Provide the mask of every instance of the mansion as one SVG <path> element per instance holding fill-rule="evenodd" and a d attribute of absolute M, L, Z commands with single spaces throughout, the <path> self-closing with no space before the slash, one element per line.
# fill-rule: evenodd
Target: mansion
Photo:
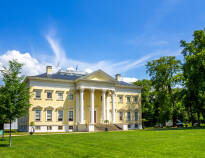
<path fill-rule="evenodd" d="M 121 77 L 119 73 L 114 78 L 101 70 L 96 71 L 91 73 L 87 73 L 73 70 L 74 69 L 60 70 L 54 74 L 52 71 L 52 67 L 47 65 L 45 73 L 35 76 L 30 76 L 26 77 L 25 81 L 30 88 L 31 95 L 30 102 L 31 105 L 28 111 L 27 116 L 23 117 L 18 120 L 19 131 L 30 131 L 35 129 L 35 132 L 57 132 L 80 131 L 98 131 L 101 127 L 112 126 L 120 130 L 137 129 L 141 129 L 142 127 L 141 93 L 141 87 L 121 81 Z"/>

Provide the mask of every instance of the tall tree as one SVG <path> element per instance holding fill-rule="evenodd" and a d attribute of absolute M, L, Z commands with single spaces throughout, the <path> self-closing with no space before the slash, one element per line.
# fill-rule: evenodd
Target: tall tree
<path fill-rule="evenodd" d="M 160 112 L 159 115 L 160 122 L 163 122 L 169 120 L 171 116 L 173 120 L 174 123 L 176 120 L 176 104 L 174 96 L 173 89 L 178 83 L 178 81 L 175 76 L 181 71 L 181 62 L 178 60 L 173 56 L 170 56 L 166 57 L 162 57 L 159 59 L 148 62 L 146 66 L 147 70 L 147 72 L 151 78 L 152 84 L 153 87 L 156 92 L 156 102 L 158 103 Z"/>
<path fill-rule="evenodd" d="M 154 125 L 152 124 L 156 123 L 155 111 L 156 106 L 154 104 L 154 92 L 152 90 L 152 82 L 150 80 L 142 79 L 144 80 L 139 80 L 134 83 L 135 85 L 143 87 L 142 88 L 141 93 L 142 109 L 142 117 L 144 121 L 144 124 L 147 126 Z"/>
<path fill-rule="evenodd" d="M 186 99 L 187 106 L 189 107 L 191 118 L 192 124 L 192 126 L 194 122 L 193 113 L 197 113 L 198 122 L 200 125 L 200 117 L 201 113 L 205 118 L 205 104 L 204 100 L 205 96 L 205 30 L 199 30 L 194 32 L 193 36 L 194 38 L 191 42 L 181 41 L 181 47 L 185 48 L 183 49 L 182 53 L 184 56 L 183 73 L 185 80 L 185 85 L 187 90 L 186 94 L 187 94 L 185 99 Z"/>
<path fill-rule="evenodd" d="M 9 68 L 5 67 L 4 66 L 2 71 L 1 71 L 3 78 L 4 85 L 2 88 L 2 93 L 3 99 L 1 99 L 2 103 L 4 106 L 4 110 L 6 117 L 9 121 L 10 125 L 10 135 L 9 144 L 11 148 L 11 124 L 13 120 L 20 117 L 26 113 L 30 105 L 29 102 L 30 92 L 29 94 L 29 89 L 26 84 L 27 83 L 23 82 L 24 78 L 24 76 L 21 76 L 21 72 L 22 64 L 19 63 L 15 60 L 11 61 L 9 61 Z"/>

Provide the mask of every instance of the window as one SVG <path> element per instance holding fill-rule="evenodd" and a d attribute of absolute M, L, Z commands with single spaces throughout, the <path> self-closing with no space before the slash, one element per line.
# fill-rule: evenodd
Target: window
<path fill-rule="evenodd" d="M 69 121 L 73 121 L 73 111 L 69 111 L 68 115 L 68 119 Z"/>
<path fill-rule="evenodd" d="M 130 103 L 130 96 L 127 96 L 127 103 Z"/>
<path fill-rule="evenodd" d="M 123 119 L 123 112 L 119 112 L 119 116 L 121 118 L 119 118 L 121 122 Z"/>
<path fill-rule="evenodd" d="M 63 92 L 58 92 L 58 100 L 63 100 Z"/>
<path fill-rule="evenodd" d="M 130 114 L 132 113 L 128 112 L 127 113 L 127 120 L 130 121 L 131 119 L 131 115 Z"/>
<path fill-rule="evenodd" d="M 47 99 L 52 99 L 52 91 L 47 91 Z"/>
<path fill-rule="evenodd" d="M 138 112 L 135 112 L 135 121 L 138 121 Z"/>
<path fill-rule="evenodd" d="M 52 130 L 52 126 L 47 126 L 47 130 Z"/>
<path fill-rule="evenodd" d="M 63 110 L 58 110 L 58 121 L 63 121 Z"/>
<path fill-rule="evenodd" d="M 39 90 L 35 90 L 35 98 L 40 99 L 41 97 L 41 91 Z"/>
<path fill-rule="evenodd" d="M 35 126 L 35 130 L 41 130 L 41 126 Z"/>
<path fill-rule="evenodd" d="M 68 95 L 68 100 L 73 100 L 73 95 L 74 94 L 70 93 Z"/>
<path fill-rule="evenodd" d="M 41 119 L 41 110 L 37 109 L 35 111 L 35 121 L 40 121 Z"/>
<path fill-rule="evenodd" d="M 63 126 L 58 126 L 58 130 L 63 130 Z"/>
<path fill-rule="evenodd" d="M 138 103 L 138 96 L 134 96 L 134 102 L 137 103 Z"/>
<path fill-rule="evenodd" d="M 47 121 L 52 121 L 52 110 L 47 110 Z"/>
<path fill-rule="evenodd" d="M 123 102 L 123 96 L 121 96 L 123 95 L 119 96 L 119 102 Z"/>
<path fill-rule="evenodd" d="M 73 126 L 69 126 L 69 130 L 73 130 Z"/>

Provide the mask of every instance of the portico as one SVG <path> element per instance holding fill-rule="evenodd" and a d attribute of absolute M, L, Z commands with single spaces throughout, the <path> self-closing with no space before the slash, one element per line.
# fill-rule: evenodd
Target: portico
<path fill-rule="evenodd" d="M 83 88 L 79 88 L 76 92 L 76 123 L 79 124 L 90 124 L 92 125 L 96 123 L 105 123 L 105 120 L 108 120 L 109 123 L 115 123 L 115 90 L 113 89 L 103 88 L 84 87 Z M 86 110 L 88 110 L 89 120 L 88 117 L 87 119 L 85 114 L 87 113 Z M 84 97 L 86 92 L 89 97 L 89 99 Z M 109 115 L 109 113 L 111 109 L 111 119 Z M 85 104 L 89 106 L 86 108 L 85 109 Z M 98 96 L 98 100 L 96 102 L 95 100 Z M 97 113 L 97 115 L 96 116 L 95 112 Z M 100 96 L 100 100 L 99 102 L 99 98 Z M 98 117 L 97 116 L 101 115 L 99 116 L 101 117 Z M 98 118 L 99 118 L 101 119 L 99 120 Z M 88 122 L 85 121 L 88 120 Z M 111 104 L 112 106 L 109 105 Z M 96 96 L 95 94 L 96 92 Z M 97 111 L 96 110 L 95 109 L 97 109 Z"/>

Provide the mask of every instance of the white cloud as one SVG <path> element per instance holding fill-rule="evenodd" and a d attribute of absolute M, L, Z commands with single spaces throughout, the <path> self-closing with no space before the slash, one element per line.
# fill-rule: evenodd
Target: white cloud
<path fill-rule="evenodd" d="M 108 61 L 109 60 L 100 61 L 93 63 L 89 63 L 68 58 L 67 59 L 65 50 L 61 47 L 60 43 L 57 39 L 54 34 L 47 34 L 46 38 L 50 46 L 54 53 L 52 57 L 54 60 L 51 61 L 49 55 L 48 59 L 44 58 L 39 58 L 39 59 L 32 57 L 30 53 L 29 52 L 23 53 L 17 50 L 10 50 L 6 52 L 0 56 L 0 67 L 4 66 L 8 66 L 9 59 L 10 60 L 16 59 L 19 62 L 24 64 L 23 69 L 23 74 L 26 75 L 36 75 L 42 73 L 44 73 L 46 69 L 46 66 L 49 65 L 53 66 L 53 72 L 55 72 L 60 68 L 58 67 L 66 68 L 72 66 L 78 66 L 78 70 L 87 72 L 89 73 L 99 69 L 101 69 L 109 74 L 114 76 L 115 74 L 119 73 L 123 73 L 129 70 L 142 66 L 149 60 L 157 55 L 157 53 L 150 53 L 136 60 L 127 60 L 118 62 Z M 136 78 L 130 78 L 126 77 L 122 80 L 128 82 L 132 82 L 136 81 Z"/>
<path fill-rule="evenodd" d="M 122 77 L 122 81 L 129 83 L 132 83 L 137 81 L 138 79 L 134 77 Z"/>

